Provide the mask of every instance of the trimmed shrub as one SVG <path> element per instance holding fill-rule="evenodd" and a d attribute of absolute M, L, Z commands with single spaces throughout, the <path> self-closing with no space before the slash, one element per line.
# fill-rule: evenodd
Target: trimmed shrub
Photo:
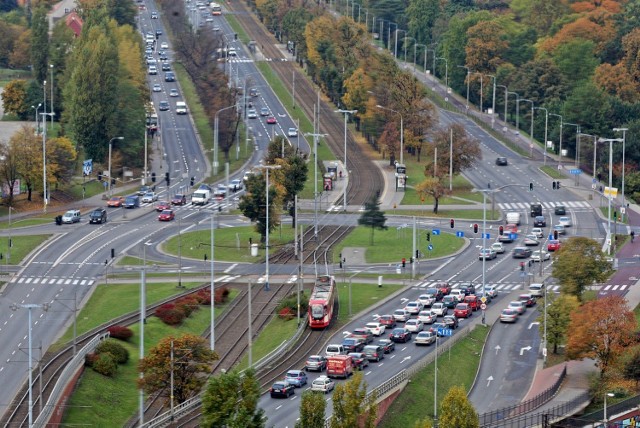
<path fill-rule="evenodd" d="M 288 307 L 286 307 L 282 309 L 278 312 L 279 319 L 280 318 L 287 321 L 293 319 L 297 315 Z"/>
<path fill-rule="evenodd" d="M 128 341 L 133 335 L 133 331 L 127 327 L 121 326 L 116 325 L 108 328 L 107 330 L 112 338 L 124 341 Z"/>
<path fill-rule="evenodd" d="M 95 362 L 98 358 L 98 354 L 96 353 L 88 353 L 85 357 L 85 366 L 88 367 L 93 367 L 93 366 Z"/>
<path fill-rule="evenodd" d="M 215 302 L 216 304 L 220 304 L 226 302 L 230 293 L 230 290 L 226 287 L 220 287 L 222 288 L 217 288 L 215 291 Z"/>
<path fill-rule="evenodd" d="M 179 299 L 175 302 L 176 309 L 184 311 L 185 317 L 189 317 L 193 312 L 199 309 L 199 305 L 198 300 L 189 296 L 184 297 Z"/>
<path fill-rule="evenodd" d="M 176 307 L 174 303 L 168 303 L 161 306 L 156 310 L 155 315 L 166 324 L 171 325 L 178 325 L 184 320 L 185 316 L 184 312 Z"/>
<path fill-rule="evenodd" d="M 129 358 L 129 351 L 116 341 L 107 339 L 101 342 L 96 348 L 96 353 L 99 354 L 108 353 L 112 355 L 114 360 L 119 364 L 123 364 L 127 362 Z"/>
<path fill-rule="evenodd" d="M 280 313 L 283 309 L 288 308 L 295 318 L 295 314 L 297 314 L 297 297 L 296 293 L 293 293 L 283 299 L 280 303 L 276 308 L 276 312 Z M 301 318 L 307 312 L 308 306 L 308 299 L 303 292 L 301 293 L 300 300 L 300 308 Z"/>
<path fill-rule="evenodd" d="M 112 377 L 117 371 L 117 364 L 113 355 L 109 353 L 103 353 L 99 354 L 96 360 L 93 364 L 93 370 L 100 374 L 108 377 Z"/>

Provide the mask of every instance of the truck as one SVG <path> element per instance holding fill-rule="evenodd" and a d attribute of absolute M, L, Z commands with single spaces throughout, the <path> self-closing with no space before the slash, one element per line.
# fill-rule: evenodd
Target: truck
<path fill-rule="evenodd" d="M 209 201 L 211 197 L 211 190 L 207 188 L 199 188 L 199 189 L 195 191 L 192 195 L 191 200 L 193 205 L 206 205 Z"/>
<path fill-rule="evenodd" d="M 176 114 L 180 115 L 181 114 L 187 114 L 187 107 L 185 102 L 183 101 L 179 101 L 177 102 L 176 103 L 176 111 L 175 109 Z"/>
<path fill-rule="evenodd" d="M 339 377 L 347 379 L 351 375 L 353 374 L 353 364 L 352 357 L 348 355 L 335 355 L 327 357 L 327 376 L 331 378 L 335 377 Z"/>
<path fill-rule="evenodd" d="M 511 224 L 520 225 L 521 219 L 520 213 L 518 212 L 508 212 L 506 215 L 506 220 L 507 224 Z"/>

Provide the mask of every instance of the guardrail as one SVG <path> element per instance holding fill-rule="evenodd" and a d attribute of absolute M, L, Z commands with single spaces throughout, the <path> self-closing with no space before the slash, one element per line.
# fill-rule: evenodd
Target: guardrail
<path fill-rule="evenodd" d="M 602 408 L 601 410 L 581 416 L 577 418 L 570 417 L 562 420 L 562 427 L 577 427 L 594 426 L 597 428 L 605 428 L 601 423 L 604 419 L 604 411 Z M 610 420 L 613 419 L 613 415 L 617 415 L 624 414 L 638 408 L 640 405 L 640 394 L 615 404 L 609 405 L 607 407 L 607 411 Z"/>
<path fill-rule="evenodd" d="M 101 341 L 109 337 L 109 333 L 104 333 L 94 337 L 78 352 L 66 366 L 61 373 L 43 409 L 34 422 L 34 426 L 45 426 L 54 413 L 66 387 L 73 377 L 78 369 L 84 365 L 86 355 L 94 350 Z"/>

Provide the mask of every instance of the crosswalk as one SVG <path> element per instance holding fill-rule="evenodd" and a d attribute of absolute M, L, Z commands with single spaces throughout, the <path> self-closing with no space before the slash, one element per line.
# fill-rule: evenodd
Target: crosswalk
<path fill-rule="evenodd" d="M 570 209 L 587 209 L 592 207 L 587 201 L 564 201 L 560 202 L 540 202 L 544 209 L 551 210 L 557 206 L 562 205 Z M 518 202 L 512 203 L 498 203 L 497 206 L 502 210 L 530 210 L 530 204 Z"/>
<path fill-rule="evenodd" d="M 507 293 L 513 291 L 525 289 L 522 282 L 507 282 L 503 283 L 486 283 L 492 286 L 499 292 Z M 601 284 L 588 287 L 590 290 L 603 292 L 604 291 L 612 291 L 623 292 L 628 290 L 632 286 L 628 284 L 621 284 L 617 285 L 609 284 Z M 440 281 L 424 281 L 415 286 L 414 289 L 424 289 L 436 286 Z M 549 292 L 560 293 L 560 285 L 556 284 L 552 284 L 547 287 Z M 464 283 L 470 283 L 467 281 L 461 281 L 457 282 L 448 282 L 453 289 L 459 288 Z M 477 288 L 479 284 L 475 283 L 474 284 Z"/>
<path fill-rule="evenodd" d="M 91 286 L 95 283 L 95 279 L 89 278 L 70 278 L 48 277 L 15 277 L 10 280 L 10 283 L 21 284 L 57 285 L 70 285 Z"/>

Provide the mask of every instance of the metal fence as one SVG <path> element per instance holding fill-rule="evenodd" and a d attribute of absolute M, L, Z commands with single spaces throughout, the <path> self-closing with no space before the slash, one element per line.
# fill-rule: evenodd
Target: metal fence
<path fill-rule="evenodd" d="M 590 426 L 597 427 L 601 426 L 600 424 L 604 419 L 604 411 L 603 409 L 589 414 L 583 415 L 578 418 L 569 417 L 554 426 L 570 428 Z M 618 415 L 626 413 L 640 407 L 640 395 L 638 395 L 612 405 L 607 405 L 607 413 L 610 417 L 613 415 Z"/>

